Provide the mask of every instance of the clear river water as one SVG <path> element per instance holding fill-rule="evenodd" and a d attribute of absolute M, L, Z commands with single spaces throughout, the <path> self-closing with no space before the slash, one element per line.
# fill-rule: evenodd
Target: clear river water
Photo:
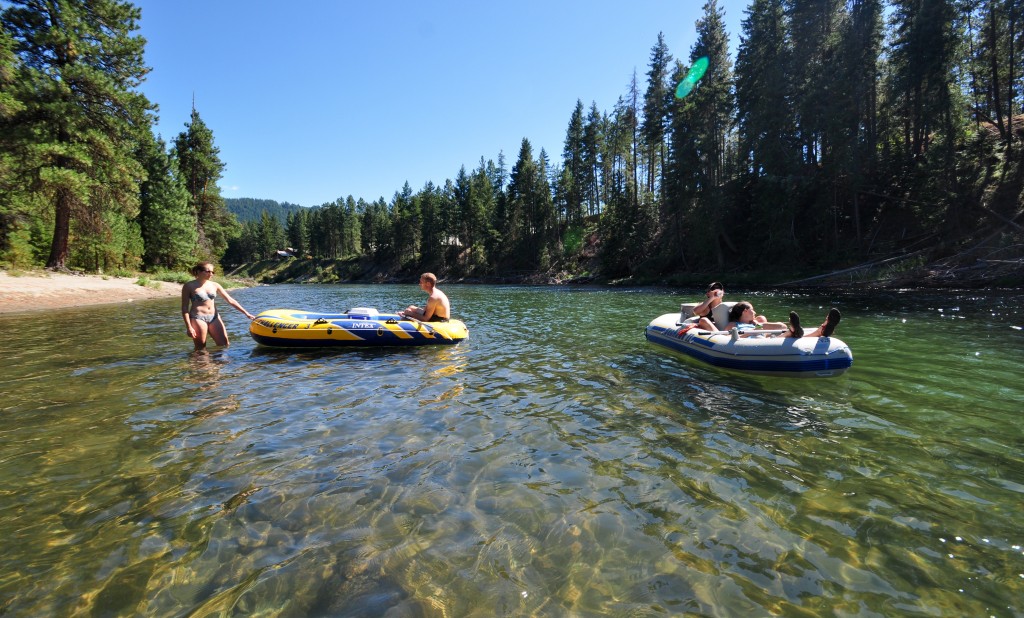
<path fill-rule="evenodd" d="M 833 304 L 844 313 L 836 334 L 854 349 L 854 366 L 842 377 L 812 380 L 750 376 L 712 368 L 645 342 L 644 325 L 701 294 L 677 290 L 449 285 L 454 315 L 468 324 L 471 338 L 457 346 L 379 349 L 267 350 L 249 339 L 245 317 L 219 302 L 232 337 L 231 347 L 193 354 L 174 299 L 0 316 L 5 363 L 0 373 L 0 615 L 33 616 L 1024 616 L 1024 292 L 745 293 L 730 289 L 728 300 L 752 299 L 758 311 L 782 320 L 794 308 L 813 327 Z M 338 312 L 358 305 L 393 311 L 426 298 L 412 285 L 273 285 L 232 292 L 251 312 L 279 307 Z"/>

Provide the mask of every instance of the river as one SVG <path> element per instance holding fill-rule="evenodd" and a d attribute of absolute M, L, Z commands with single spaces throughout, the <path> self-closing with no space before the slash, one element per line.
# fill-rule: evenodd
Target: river
<path fill-rule="evenodd" d="M 751 299 L 760 313 L 783 320 L 792 308 L 813 328 L 834 303 L 844 314 L 836 334 L 854 350 L 854 366 L 840 378 L 809 380 L 749 376 L 711 368 L 645 342 L 642 329 L 653 318 L 701 296 L 676 290 L 443 285 L 471 337 L 457 346 L 388 349 L 266 350 L 249 339 L 245 317 L 220 302 L 233 342 L 229 348 L 193 354 L 174 299 L 1 316 L 5 367 L 0 373 L 0 536 L 5 544 L 0 573 L 0 615 L 503 616 L 832 615 L 1024 616 L 1024 292 L 729 293 L 728 300 Z M 412 285 L 274 285 L 232 292 L 252 312 L 276 307 L 338 311 L 359 305 L 394 310 L 426 298 Z"/>

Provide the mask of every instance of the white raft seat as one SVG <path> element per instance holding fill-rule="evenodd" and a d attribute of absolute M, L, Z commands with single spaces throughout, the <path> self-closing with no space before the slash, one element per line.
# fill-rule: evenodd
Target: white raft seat
<path fill-rule="evenodd" d="M 723 301 L 712 309 L 712 320 L 719 330 L 723 330 L 729 322 L 729 310 L 737 303 Z M 699 319 L 693 313 L 693 309 L 700 303 L 681 303 L 679 324 L 691 322 L 696 323 Z"/>

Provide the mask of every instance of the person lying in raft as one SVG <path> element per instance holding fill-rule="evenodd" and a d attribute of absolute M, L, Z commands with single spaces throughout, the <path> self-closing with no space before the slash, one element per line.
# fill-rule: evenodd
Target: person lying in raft
<path fill-rule="evenodd" d="M 427 322 L 447 322 L 450 318 L 450 303 L 448 298 L 441 290 L 436 287 L 437 277 L 432 273 L 427 272 L 421 275 L 419 282 L 420 288 L 428 294 L 428 300 L 424 309 L 412 304 L 403 311 L 399 311 L 397 315 Z"/>
<path fill-rule="evenodd" d="M 729 332 L 735 327 L 740 337 L 758 336 L 757 329 L 772 330 L 786 330 L 785 337 L 798 338 L 805 337 L 830 337 L 841 319 L 841 314 L 837 308 L 831 308 L 825 320 L 820 327 L 809 333 L 805 333 L 800 324 L 800 318 L 796 312 L 790 312 L 790 323 L 769 322 L 765 316 L 757 314 L 750 302 L 742 301 L 732 307 L 729 314 L 729 321 L 724 330 Z"/>
<path fill-rule="evenodd" d="M 229 346 L 229 339 L 225 326 L 215 307 L 215 298 L 219 295 L 230 305 L 245 315 L 251 320 L 256 317 L 241 306 L 237 301 L 232 298 L 222 286 L 212 280 L 215 271 L 212 262 L 201 262 L 192 268 L 190 272 L 196 279 L 183 285 L 181 296 L 181 309 L 187 333 L 194 343 L 195 350 L 201 350 L 205 348 L 208 334 L 219 346 Z"/>
<path fill-rule="evenodd" d="M 692 309 L 692 314 L 698 318 L 697 327 L 701 329 L 714 331 L 717 330 L 714 324 L 712 316 L 713 309 L 723 302 L 724 292 L 724 287 L 722 283 L 716 281 L 709 284 L 705 293 L 706 299 Z"/>
<path fill-rule="evenodd" d="M 799 335 L 786 323 L 768 321 L 766 317 L 756 313 L 751 303 L 744 301 L 734 304 L 729 313 L 729 321 L 724 330 L 728 331 L 737 330 L 740 337 L 759 336 L 757 329 L 772 330 L 787 330 L 786 337 L 802 337 L 802 330 Z M 791 318 L 795 314 L 791 312 Z"/>

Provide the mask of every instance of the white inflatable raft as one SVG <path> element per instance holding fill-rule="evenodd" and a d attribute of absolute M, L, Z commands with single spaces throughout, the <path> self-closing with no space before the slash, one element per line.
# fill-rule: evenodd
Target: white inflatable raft
<path fill-rule="evenodd" d="M 698 329 L 692 315 L 694 303 L 682 304 L 680 313 L 664 314 L 654 319 L 646 328 L 646 338 L 650 342 L 689 356 L 713 366 L 756 374 L 809 378 L 839 376 L 852 366 L 853 356 L 850 347 L 836 337 L 803 337 L 798 339 L 771 335 L 782 334 L 764 330 L 764 336 L 738 337 L 728 332 L 711 332 Z M 736 303 L 728 302 L 717 306 L 712 316 L 720 329 L 727 323 L 728 308 Z"/>

